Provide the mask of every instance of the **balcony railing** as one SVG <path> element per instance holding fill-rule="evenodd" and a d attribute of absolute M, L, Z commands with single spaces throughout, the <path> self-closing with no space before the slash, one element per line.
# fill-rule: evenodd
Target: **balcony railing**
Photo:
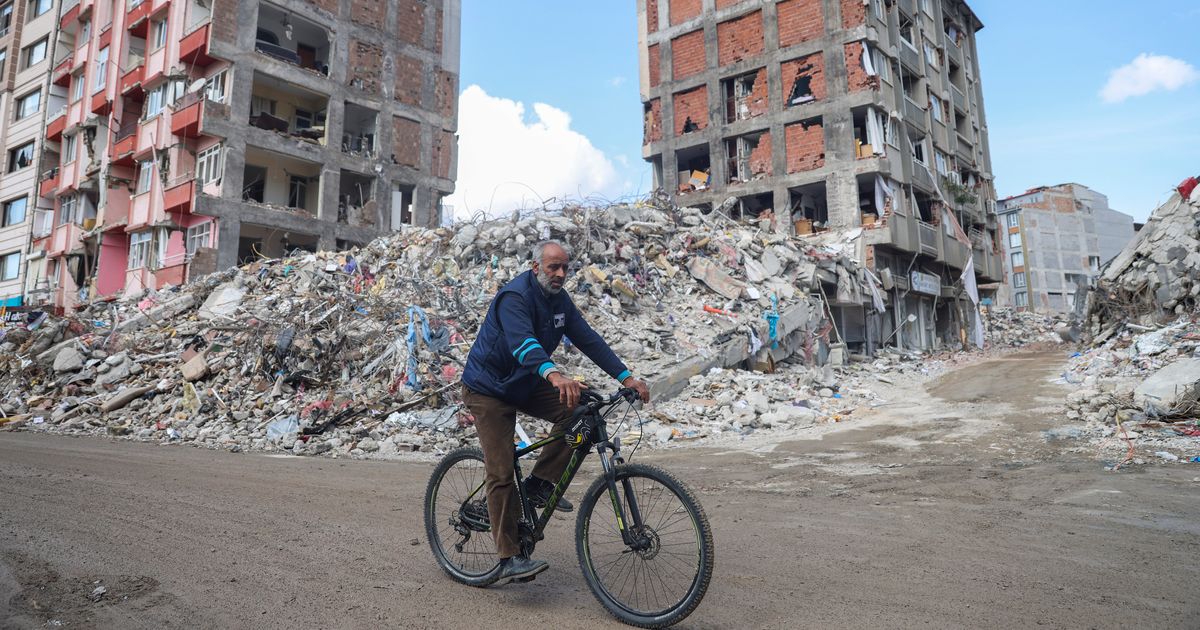
<path fill-rule="evenodd" d="M 937 227 L 922 220 L 918 220 L 918 233 L 919 243 L 922 253 L 924 253 L 937 256 L 938 251 L 938 236 Z"/>
<path fill-rule="evenodd" d="M 905 94 L 904 101 L 904 115 L 905 121 L 922 130 L 928 129 L 926 110 Z"/>
<path fill-rule="evenodd" d="M 952 98 L 955 108 L 965 113 L 967 109 L 966 98 L 962 91 L 955 85 L 951 82 L 951 88 Z"/>
<path fill-rule="evenodd" d="M 956 134 L 956 152 L 958 157 L 969 163 L 974 163 L 975 159 L 974 154 L 974 145 L 960 134 Z"/>

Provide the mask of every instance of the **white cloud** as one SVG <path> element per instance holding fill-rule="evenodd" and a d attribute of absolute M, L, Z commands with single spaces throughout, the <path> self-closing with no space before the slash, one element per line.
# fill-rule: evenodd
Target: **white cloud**
<path fill-rule="evenodd" d="M 458 217 L 463 218 L 480 211 L 493 215 L 502 214 L 520 207 L 537 207 L 550 198 L 585 197 L 595 194 L 613 196 L 620 193 L 622 182 L 612 161 L 585 136 L 571 128 L 571 117 L 567 112 L 543 103 L 534 103 L 532 107 L 536 120 L 526 122 L 526 106 L 520 102 L 488 95 L 479 85 L 471 85 L 461 93 L 459 107 L 459 152 L 456 191 L 446 202 L 452 204 Z"/>
<path fill-rule="evenodd" d="M 1200 79 L 1200 71 L 1185 61 L 1167 56 L 1142 53 L 1131 62 L 1112 71 L 1108 81 L 1099 94 L 1106 103 L 1118 103 L 1132 97 L 1145 95 L 1159 90 L 1173 91 Z"/>
<path fill-rule="evenodd" d="M 616 76 L 609 79 L 608 82 L 610 86 L 615 88 L 622 86 L 626 82 L 626 78 L 623 76 Z"/>

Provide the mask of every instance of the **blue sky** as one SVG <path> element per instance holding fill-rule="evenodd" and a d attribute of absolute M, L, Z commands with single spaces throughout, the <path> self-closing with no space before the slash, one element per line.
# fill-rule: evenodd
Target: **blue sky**
<path fill-rule="evenodd" d="M 986 26 L 978 35 L 984 93 L 998 193 L 1007 197 L 1034 186 L 1076 181 L 1108 195 L 1112 206 L 1143 220 L 1183 177 L 1200 174 L 1200 79 L 1169 90 L 1150 79 L 1160 74 L 1179 76 L 1179 60 L 1200 69 L 1200 4 L 1186 0 L 1143 0 L 1137 3 L 1087 0 L 976 0 L 970 3 Z M 555 0 L 463 0 L 461 82 L 460 189 L 455 209 L 504 211 L 517 202 L 529 203 L 552 196 L 616 196 L 648 192 L 650 171 L 641 158 L 641 107 L 638 91 L 635 1 L 627 0 L 584 3 Z M 1135 61 L 1142 54 L 1178 60 L 1143 59 L 1112 92 L 1108 103 L 1101 94 L 1114 71 Z M 1129 87 L 1146 82 L 1142 91 Z"/>

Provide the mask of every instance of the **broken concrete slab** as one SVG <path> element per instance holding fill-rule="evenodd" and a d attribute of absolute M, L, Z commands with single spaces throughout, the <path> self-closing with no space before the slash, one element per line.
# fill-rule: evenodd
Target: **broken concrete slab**
<path fill-rule="evenodd" d="M 83 368 L 86 358 L 72 344 L 61 349 L 54 358 L 53 365 L 53 370 L 58 373 L 78 371 Z"/>
<path fill-rule="evenodd" d="M 200 353 L 181 365 L 180 369 L 185 381 L 192 382 L 201 379 L 208 375 L 209 371 L 209 367 L 207 363 L 206 353 Z"/>
<path fill-rule="evenodd" d="M 1193 412 L 1197 403 L 1200 399 L 1200 358 L 1184 358 L 1176 361 L 1160 369 L 1135 388 L 1134 393 L 1134 402 L 1148 411 L 1161 415 L 1179 415 Z"/>
<path fill-rule="evenodd" d="M 246 293 L 245 289 L 234 283 L 227 283 L 216 287 L 197 312 L 197 317 L 207 320 L 222 318 L 229 318 L 237 312 Z"/>

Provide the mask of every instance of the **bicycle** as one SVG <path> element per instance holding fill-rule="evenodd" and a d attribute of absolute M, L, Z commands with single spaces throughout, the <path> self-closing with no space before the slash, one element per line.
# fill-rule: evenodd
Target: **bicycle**
<path fill-rule="evenodd" d="M 576 552 L 585 580 L 595 597 L 611 614 L 627 624 L 657 629 L 675 624 L 690 615 L 701 602 L 713 574 L 714 548 L 711 529 L 704 511 L 689 488 L 665 470 L 653 465 L 626 463 L 621 456 L 619 437 L 609 437 L 607 419 L 623 400 L 631 406 L 638 394 L 625 387 L 606 398 L 585 389 L 567 430 L 514 450 L 515 484 L 522 512 L 518 527 L 521 552 L 529 555 L 543 538 L 545 528 L 588 453 L 597 451 L 603 472 L 587 490 L 579 508 L 576 525 Z M 426 490 L 424 518 L 430 545 L 438 564 L 454 581 L 482 588 L 496 582 L 500 573 L 488 516 L 482 450 L 464 446 L 447 454 L 435 469 Z M 527 493 L 520 467 L 521 457 L 564 438 L 575 450 L 540 515 L 536 513 Z M 607 494 L 613 510 L 595 510 L 600 499 Z"/>

